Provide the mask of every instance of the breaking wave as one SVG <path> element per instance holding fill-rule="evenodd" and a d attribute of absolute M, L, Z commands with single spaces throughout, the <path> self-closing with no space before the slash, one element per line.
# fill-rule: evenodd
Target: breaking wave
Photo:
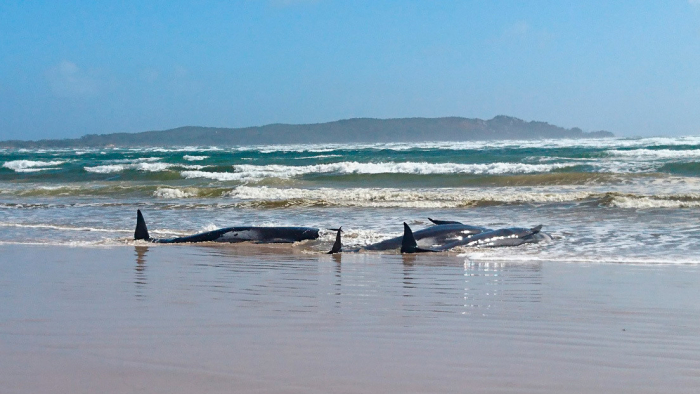
<path fill-rule="evenodd" d="M 210 157 L 208 156 L 204 156 L 188 155 L 184 155 L 183 158 L 184 159 L 188 161 L 201 161 L 206 159 Z"/>
<path fill-rule="evenodd" d="M 606 205 L 619 208 L 635 209 L 678 208 L 696 208 L 700 207 L 700 195 L 690 196 L 649 196 L 627 195 L 615 195 L 610 198 Z"/>
<path fill-rule="evenodd" d="M 494 189 L 487 191 L 479 191 L 471 189 L 411 189 L 363 188 L 343 189 L 325 188 L 315 189 L 281 188 L 239 186 L 226 194 L 230 197 L 248 201 L 253 205 L 261 206 L 288 205 L 367 207 L 398 207 L 431 208 L 465 207 L 483 205 L 529 203 L 556 203 L 580 200 L 593 197 L 592 193 L 581 191 L 575 191 L 567 193 L 533 192 L 515 192 L 502 189 Z"/>
<path fill-rule="evenodd" d="M 236 165 L 233 172 L 182 171 L 181 175 L 185 178 L 202 178 L 223 181 L 255 181 L 267 178 L 289 178 L 310 175 L 333 174 L 337 175 L 358 174 L 413 174 L 417 175 L 450 174 L 492 175 L 505 174 L 520 174 L 546 172 L 571 166 L 565 163 L 543 164 L 508 163 L 470 164 L 444 163 L 412 162 L 397 163 L 393 162 L 371 163 L 349 162 L 336 163 L 301 166 L 273 165 Z"/>
<path fill-rule="evenodd" d="M 14 170 L 16 172 L 35 172 L 47 170 L 51 170 L 58 169 L 54 166 L 61 165 L 67 161 L 43 161 L 21 160 L 14 160 L 3 163 L 3 167 Z"/>
<path fill-rule="evenodd" d="M 660 149 L 656 150 L 648 149 L 635 149 L 631 150 L 612 150 L 608 151 L 608 155 L 643 160 L 674 159 L 700 158 L 700 150 L 696 149 L 690 150 L 682 150 Z"/>
<path fill-rule="evenodd" d="M 201 169 L 205 167 L 200 165 L 192 165 L 174 164 L 158 162 L 136 162 L 138 163 L 126 164 L 112 164 L 90 167 L 87 166 L 83 169 L 88 172 L 104 174 L 121 172 L 127 170 L 134 170 L 146 172 L 158 172 L 165 171 L 171 168 L 175 167 L 187 169 Z"/>
<path fill-rule="evenodd" d="M 13 227 L 20 228 L 43 229 L 65 231 L 93 232 L 106 232 L 110 233 L 119 232 L 128 233 L 132 232 L 131 230 L 115 229 L 111 229 L 88 227 L 78 227 L 66 226 L 47 224 L 32 224 L 10 223 L 6 223 L 0 222 L 0 227 Z"/>
<path fill-rule="evenodd" d="M 153 196 L 160 198 L 167 198 L 171 199 L 196 197 L 199 196 L 199 191 L 195 188 L 184 189 L 184 190 L 176 188 L 159 188 L 153 192 Z"/>
<path fill-rule="evenodd" d="M 107 182 L 87 185 L 78 184 L 50 186 L 46 185 L 30 185 L 2 190 L 2 194 L 11 198 L 44 197 L 90 197 L 127 198 L 169 200 L 168 204 L 180 205 L 177 200 L 188 200 L 187 207 L 206 207 L 214 203 L 220 207 L 278 208 L 283 207 L 353 207 L 456 208 L 503 205 L 552 204 L 568 204 L 633 209 L 700 208 L 700 193 L 667 192 L 674 187 L 672 183 L 664 182 L 657 184 L 653 182 L 636 187 L 634 191 L 628 185 L 617 188 L 598 185 L 594 187 L 587 184 L 555 186 L 544 185 L 529 186 L 465 187 L 443 188 L 424 187 L 414 188 L 386 187 L 354 187 L 348 188 L 326 187 L 309 188 L 262 185 L 241 185 L 234 187 L 210 186 L 140 185 L 127 182 L 116 184 Z M 57 207 L 62 204 L 39 204 L 34 202 L 10 200 L 0 205 L 0 209 L 20 209 Z M 85 202 L 67 201 L 65 205 L 111 206 L 129 203 L 125 201 L 96 200 L 89 203 Z"/>

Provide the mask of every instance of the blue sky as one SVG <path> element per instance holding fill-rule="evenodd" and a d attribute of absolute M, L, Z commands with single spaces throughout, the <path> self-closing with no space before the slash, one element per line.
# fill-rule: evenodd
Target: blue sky
<path fill-rule="evenodd" d="M 279 0 L 203 2 L 172 1 L 32 2 L 3 0 L 0 11 L 0 140 L 75 137 L 90 133 L 131 132 L 190 125 L 238 127 L 276 123 L 314 123 L 354 117 L 424 117 L 457 116 L 487 118 L 502 114 L 588 130 L 606 129 L 623 136 L 700 135 L 700 0 L 638 1 L 527 1 L 383 1 Z"/>

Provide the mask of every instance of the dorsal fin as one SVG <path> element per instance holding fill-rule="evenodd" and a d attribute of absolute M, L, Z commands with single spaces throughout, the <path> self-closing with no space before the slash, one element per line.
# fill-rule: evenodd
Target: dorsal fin
<path fill-rule="evenodd" d="M 427 249 L 419 248 L 416 240 L 412 231 L 408 225 L 404 221 L 404 234 L 402 240 L 401 253 L 415 253 L 432 252 L 436 252 L 436 250 Z"/>
<path fill-rule="evenodd" d="M 417 247 L 417 243 L 414 236 L 412 231 L 408 225 L 404 221 L 404 232 L 402 240 L 401 253 L 415 253 Z"/>
<path fill-rule="evenodd" d="M 136 228 L 134 234 L 134 240 L 150 240 L 150 238 L 144 218 L 140 210 L 137 210 L 137 221 Z"/>
<path fill-rule="evenodd" d="M 533 235 L 534 234 L 535 234 L 540 232 L 543 226 L 543 224 L 542 226 L 541 224 L 537 226 L 532 228 L 531 230 Z"/>
<path fill-rule="evenodd" d="M 337 229 L 336 239 L 334 245 L 333 245 L 331 250 L 326 254 L 333 254 L 341 252 L 342 248 L 342 244 L 341 237 L 342 227 L 341 227 Z"/>

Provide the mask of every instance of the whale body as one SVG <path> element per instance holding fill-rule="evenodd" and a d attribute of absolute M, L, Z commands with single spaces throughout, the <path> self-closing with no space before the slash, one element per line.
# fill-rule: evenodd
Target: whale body
<path fill-rule="evenodd" d="M 430 248 L 435 245 L 443 245 L 447 243 L 463 239 L 463 238 L 491 230 L 487 228 L 462 224 L 461 223 L 451 222 L 452 223 L 436 225 L 412 232 L 418 246 L 424 248 Z M 402 248 L 403 235 L 365 246 L 362 249 L 370 251 L 379 251 L 397 249 Z"/>
<path fill-rule="evenodd" d="M 235 243 L 240 242 L 273 243 L 291 243 L 306 240 L 313 240 L 319 238 L 319 229 L 307 227 L 262 227 L 250 226 L 228 227 L 187 236 L 181 237 L 162 239 L 151 238 L 148 233 L 147 227 L 141 211 L 137 209 L 137 224 L 134 235 L 134 240 L 144 240 L 155 243 L 186 243 L 209 242 Z"/>
<path fill-rule="evenodd" d="M 543 241 L 551 241 L 552 237 L 547 234 L 541 233 L 542 225 L 531 228 L 507 228 L 488 231 L 473 235 L 460 240 L 456 240 L 445 244 L 435 249 L 443 251 L 451 249 L 458 246 L 479 247 L 493 247 L 516 246 L 528 243 L 535 243 Z"/>

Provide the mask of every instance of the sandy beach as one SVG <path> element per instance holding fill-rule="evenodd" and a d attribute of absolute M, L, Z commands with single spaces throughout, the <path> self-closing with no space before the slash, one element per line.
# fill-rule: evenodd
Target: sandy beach
<path fill-rule="evenodd" d="M 459 256 L 442 255 L 348 254 L 333 256 L 305 253 L 286 246 L 170 246 L 76 247 L 0 245 L 0 296 L 3 304 L 0 319 L 0 393 L 326 393 L 382 392 L 387 393 L 600 393 L 695 393 L 700 385 L 700 290 L 695 284 L 700 267 L 693 265 L 644 265 L 541 262 L 482 262 Z"/>
<path fill-rule="evenodd" d="M 29 2 L 0 2 L 0 385 L 0 394 L 414 394 L 652 394 L 700 393 L 700 69 L 700 1 L 331 1 L 311 0 Z"/>

